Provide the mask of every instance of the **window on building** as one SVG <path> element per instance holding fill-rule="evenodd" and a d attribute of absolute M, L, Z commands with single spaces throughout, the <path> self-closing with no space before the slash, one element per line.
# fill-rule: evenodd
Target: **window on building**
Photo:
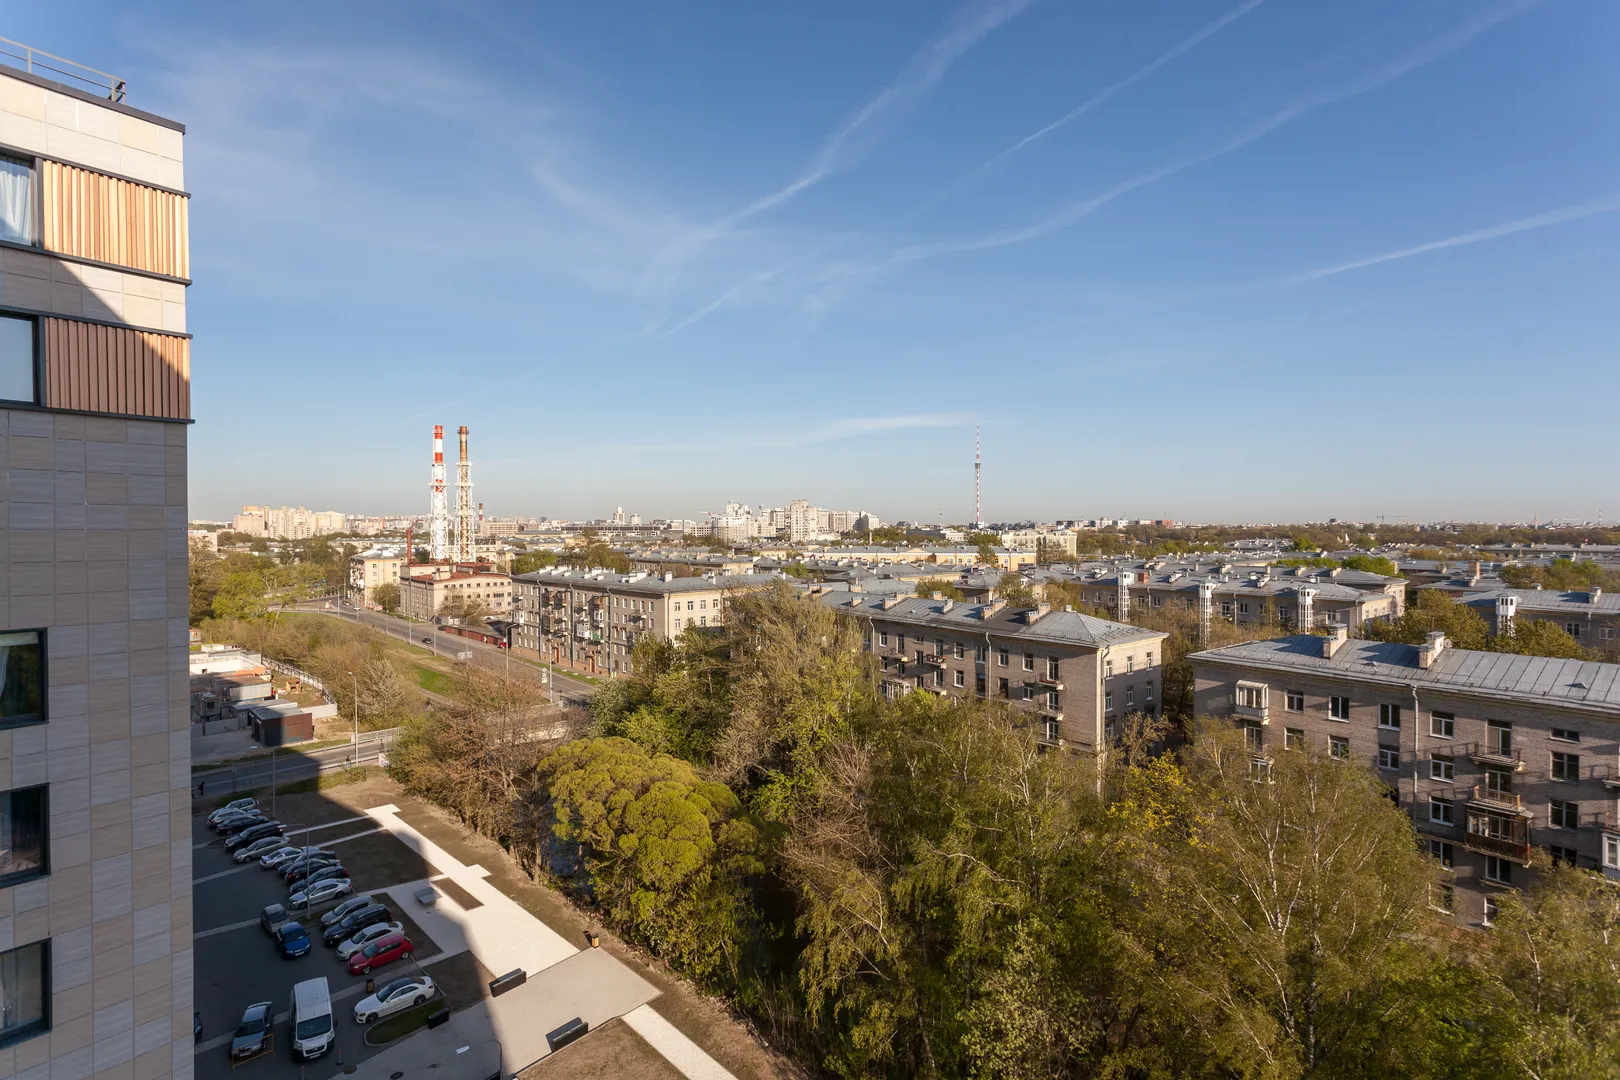
<path fill-rule="evenodd" d="M 1394 770 L 1400 768 L 1400 752 L 1398 747 L 1394 747 L 1381 745 L 1378 750 L 1378 766 L 1382 769 Z"/>
<path fill-rule="evenodd" d="M 981 697 L 985 697 L 987 681 L 985 674 L 979 673 L 975 677 L 975 691 Z"/>
<path fill-rule="evenodd" d="M 1135 659 L 1134 655 L 1128 655 L 1125 659 L 1125 669 L 1127 674 L 1135 672 Z"/>
<path fill-rule="evenodd" d="M 1429 822 L 1447 825 L 1454 825 L 1454 814 L 1451 800 L 1435 796 L 1429 796 Z"/>
<path fill-rule="evenodd" d="M 944 671 L 936 669 L 933 675 L 933 682 L 935 687 L 943 687 L 944 683 Z"/>
<path fill-rule="evenodd" d="M 1242 721 L 1242 729 L 1245 748 L 1257 751 L 1263 749 L 1263 726 L 1257 721 Z"/>
<path fill-rule="evenodd" d="M 1254 709 L 1262 709 L 1266 707 L 1267 693 L 1267 687 L 1261 684 L 1239 683 L 1236 689 L 1237 700 L 1238 706 Z"/>
<path fill-rule="evenodd" d="M 1059 692 L 1055 690 L 1051 690 L 1046 693 L 1047 705 L 1049 709 L 1055 710 L 1059 708 Z"/>
<path fill-rule="evenodd" d="M 1258 783 L 1266 781 L 1270 777 L 1272 762 L 1266 757 L 1252 757 L 1249 763 L 1249 772 L 1251 780 Z"/>
<path fill-rule="evenodd" d="M 50 975 L 49 940 L 32 943 L 0 953 L 0 1046 L 5 1046 L 49 1030 Z"/>
<path fill-rule="evenodd" d="M 673 622 L 674 630 L 679 631 L 682 626 L 682 620 L 679 618 L 675 618 Z"/>
<path fill-rule="evenodd" d="M 48 872 L 47 789 L 44 785 L 30 788 L 0 792 L 0 888 L 33 878 L 43 876 Z"/>
<path fill-rule="evenodd" d="M 1572 753 L 1555 752 L 1551 754 L 1552 764 L 1552 779 L 1557 781 L 1570 782 L 1578 782 L 1580 770 L 1580 755 Z"/>
<path fill-rule="evenodd" d="M 1331 696 L 1329 700 L 1329 715 L 1331 719 L 1346 721 L 1350 720 L 1351 714 L 1349 697 Z"/>
<path fill-rule="evenodd" d="M 1454 913 L 1454 886 L 1447 883 L 1434 883 L 1429 886 L 1430 906 L 1436 910 L 1448 914 Z"/>
<path fill-rule="evenodd" d="M 1104 678 L 1109 678 L 1113 676 L 1113 661 L 1110 659 L 1103 662 L 1103 674 Z"/>
<path fill-rule="evenodd" d="M 1055 743 L 1059 741 L 1060 737 L 1060 729 L 1059 722 L 1053 718 L 1048 718 L 1043 721 L 1043 736 L 1045 741 L 1049 743 Z"/>
<path fill-rule="evenodd" d="M 689 600 L 687 603 L 687 610 L 690 611 L 695 610 L 695 606 L 693 601 Z"/>
<path fill-rule="evenodd" d="M 878 638 L 880 647 L 887 647 L 889 643 L 889 634 L 885 631 L 879 631 Z"/>
<path fill-rule="evenodd" d="M 35 242 L 33 165 L 32 161 L 7 155 L 0 155 L 0 240 L 31 245 Z"/>
<path fill-rule="evenodd" d="M 1487 855 L 1485 861 L 1484 879 L 1491 882 L 1506 885 L 1512 883 L 1512 863 L 1507 859 L 1492 855 Z"/>
<path fill-rule="evenodd" d="M 1305 746 L 1305 734 L 1303 729 L 1297 728 L 1285 728 L 1284 749 L 1298 751 L 1302 751 Z"/>
<path fill-rule="evenodd" d="M 1431 779 L 1449 783 L 1454 782 L 1454 759 L 1450 757 L 1437 755 L 1431 759 Z"/>
<path fill-rule="evenodd" d="M 1010 683 L 1008 679 L 1004 678 L 997 679 L 998 689 L 998 696 L 1005 699 L 1010 697 Z"/>
<path fill-rule="evenodd" d="M 1047 677 L 1050 681 L 1059 679 L 1060 660 L 1056 657 L 1049 657 L 1047 660 Z"/>
<path fill-rule="evenodd" d="M 0 399 L 31 403 L 37 401 L 36 386 L 36 350 L 37 319 L 7 315 L 0 317 Z"/>
<path fill-rule="evenodd" d="M 988 653 L 987 645 L 977 645 L 975 648 L 975 663 L 985 663 L 987 659 Z"/>
<path fill-rule="evenodd" d="M 1154 681 L 1150 680 L 1145 685 L 1145 690 L 1144 701 L 1149 702 L 1154 701 L 1155 687 Z"/>
<path fill-rule="evenodd" d="M 1572 638 L 1579 640 L 1582 633 L 1582 625 L 1578 622 L 1566 622 L 1564 625 L 1565 632 Z"/>
<path fill-rule="evenodd" d="M 1574 867 L 1578 865 L 1578 852 L 1574 848 L 1557 845 L 1548 845 L 1548 851 L 1554 866 L 1562 864 Z"/>
<path fill-rule="evenodd" d="M 963 643 L 959 642 L 953 644 L 953 649 L 952 653 L 955 659 L 960 660 L 965 659 L 965 647 Z"/>
<path fill-rule="evenodd" d="M 1580 733 L 1574 730 L 1555 727 L 1551 729 L 1550 736 L 1553 740 L 1569 742 L 1580 742 Z"/>
<path fill-rule="evenodd" d="M 954 686 L 960 688 L 965 687 L 965 673 L 961 671 L 956 671 L 954 674 Z"/>
<path fill-rule="evenodd" d="M 1499 910 L 1497 900 L 1493 897 L 1485 896 L 1483 906 L 1482 924 L 1488 927 L 1493 925 L 1498 915 Z"/>
<path fill-rule="evenodd" d="M 1430 736 L 1449 739 L 1454 737 L 1455 725 L 1454 713 L 1438 711 L 1433 711 L 1431 715 Z"/>
<path fill-rule="evenodd" d="M 1105 699 L 1104 704 L 1106 712 L 1112 712 L 1114 708 L 1113 697 L 1113 691 L 1105 692 Z"/>
<path fill-rule="evenodd" d="M 43 694 L 43 663 L 42 636 L 40 631 L 16 631 L 0 634 L 0 728 L 38 722 L 45 718 L 45 706 Z"/>
<path fill-rule="evenodd" d="M 1233 616 L 1233 604 L 1230 602 L 1220 602 L 1220 613 L 1223 618 L 1230 620 Z"/>
<path fill-rule="evenodd" d="M 1426 840 L 1427 853 L 1447 869 L 1452 869 L 1454 865 L 1454 849 L 1451 843 L 1431 838 Z"/>
<path fill-rule="evenodd" d="M 1492 753 L 1504 756 L 1511 756 L 1513 751 L 1513 739 L 1512 724 L 1507 722 L 1492 720 L 1487 720 L 1487 749 Z"/>
<path fill-rule="evenodd" d="M 1350 747 L 1348 738 L 1344 737 L 1330 736 L 1329 741 L 1330 757 L 1341 760 L 1348 760 L 1350 756 Z"/>
<path fill-rule="evenodd" d="M 1023 670 L 1033 672 L 1035 668 L 1035 658 L 1033 653 L 1027 652 L 1023 654 Z"/>
<path fill-rule="evenodd" d="M 1285 692 L 1285 707 L 1287 711 L 1294 712 L 1304 712 L 1304 694 L 1299 691 L 1290 690 Z"/>
<path fill-rule="evenodd" d="M 999 649 L 997 652 L 997 660 L 998 666 L 1004 667 L 1008 666 L 1010 659 L 1010 654 L 1008 649 Z"/>
<path fill-rule="evenodd" d="M 1398 731 L 1401 725 L 1401 706 L 1383 703 L 1380 707 L 1379 727 Z"/>
<path fill-rule="evenodd" d="M 1248 602 L 1238 602 L 1238 613 L 1246 615 L 1249 614 L 1250 606 Z"/>
<path fill-rule="evenodd" d="M 1573 801 L 1555 800 L 1550 800 L 1550 823 L 1552 827 L 1571 829 L 1577 828 L 1579 824 L 1579 817 L 1578 804 Z"/>
<path fill-rule="evenodd" d="M 1620 835 L 1606 834 L 1603 836 L 1602 857 L 1603 866 L 1607 869 L 1620 869 Z"/>
<path fill-rule="evenodd" d="M 1493 767 L 1487 766 L 1484 771 L 1487 792 L 1494 796 L 1501 797 L 1511 796 L 1513 771 L 1506 768 Z"/>

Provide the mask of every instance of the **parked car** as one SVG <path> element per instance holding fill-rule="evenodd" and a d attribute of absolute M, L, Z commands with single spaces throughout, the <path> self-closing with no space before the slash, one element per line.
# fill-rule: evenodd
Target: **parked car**
<path fill-rule="evenodd" d="M 306 873 L 300 874 L 289 880 L 288 884 L 289 892 L 299 891 L 310 885 L 320 881 L 335 877 L 348 877 L 347 871 L 340 862 L 318 866 Z"/>
<path fill-rule="evenodd" d="M 329 927 L 323 933 L 323 940 L 328 945 L 335 945 L 359 930 L 378 922 L 390 921 L 390 913 L 387 907 L 380 903 L 374 903 L 351 913 Z"/>
<path fill-rule="evenodd" d="M 215 831 L 226 832 L 265 820 L 265 816 L 257 810 L 234 811 L 217 819 L 211 823 Z"/>
<path fill-rule="evenodd" d="M 435 992 L 435 986 L 432 979 L 424 975 L 410 975 L 393 979 L 356 1004 L 354 1011 L 355 1020 L 359 1024 L 366 1024 L 427 1001 Z"/>
<path fill-rule="evenodd" d="M 235 862 L 242 863 L 257 859 L 283 846 L 283 838 L 278 835 L 270 835 L 258 839 L 245 846 L 238 848 L 234 853 L 233 858 Z"/>
<path fill-rule="evenodd" d="M 284 879 L 288 880 L 303 873 L 312 868 L 336 863 L 340 860 L 335 854 L 327 852 L 305 853 L 296 856 L 279 867 L 279 871 Z"/>
<path fill-rule="evenodd" d="M 285 867 L 287 863 L 296 858 L 318 852 L 323 849 L 305 847 L 305 848 L 287 845 L 282 848 L 261 859 L 261 865 L 279 870 Z"/>
<path fill-rule="evenodd" d="M 284 957 L 290 959 L 305 955 L 312 949 L 312 942 L 307 929 L 297 922 L 289 921 L 277 928 L 275 936 Z"/>
<path fill-rule="evenodd" d="M 332 909 L 322 914 L 320 918 L 320 925 L 323 931 L 327 928 L 338 922 L 353 912 L 374 902 L 372 897 L 367 893 L 355 896 L 351 896 Z"/>
<path fill-rule="evenodd" d="M 268 936 L 275 937 L 278 928 L 289 921 L 290 917 L 284 906 L 280 904 L 271 904 L 262 909 L 260 920 L 261 927 Z"/>
<path fill-rule="evenodd" d="M 325 878 L 310 883 L 289 897 L 289 906 L 296 909 L 302 909 L 346 895 L 352 891 L 352 882 L 347 876 Z"/>
<path fill-rule="evenodd" d="M 351 975 L 368 975 L 375 969 L 395 961 L 410 958 L 414 949 L 410 940 L 404 933 L 397 933 L 379 938 L 356 952 L 349 958 L 348 969 Z"/>
<path fill-rule="evenodd" d="M 265 1050 L 272 1020 L 272 1003 L 267 1001 L 253 1004 L 246 1009 L 233 1036 L 230 1053 L 233 1060 L 250 1058 Z"/>
<path fill-rule="evenodd" d="M 211 826 L 221 817 L 238 812 L 255 809 L 257 805 L 256 799 L 252 797 L 245 797 L 234 800 L 215 810 L 206 819 Z"/>
<path fill-rule="evenodd" d="M 272 837 L 280 837 L 285 831 L 285 826 L 278 821 L 271 820 L 260 823 L 239 831 L 230 836 L 225 843 L 226 850 L 233 852 L 256 841 Z"/>
<path fill-rule="evenodd" d="M 381 937 L 403 931 L 403 924 L 398 922 L 380 922 L 363 928 L 338 944 L 336 951 L 337 958 L 345 961 L 360 949 Z"/>

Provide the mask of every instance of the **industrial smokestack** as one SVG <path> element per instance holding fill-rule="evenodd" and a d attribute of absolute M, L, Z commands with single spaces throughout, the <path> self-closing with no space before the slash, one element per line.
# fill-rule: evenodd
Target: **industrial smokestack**
<path fill-rule="evenodd" d="M 458 428 L 459 442 L 456 530 L 456 562 L 474 562 L 476 557 L 476 529 L 472 499 L 472 485 L 468 452 L 468 428 L 464 424 Z"/>
<path fill-rule="evenodd" d="M 430 484 L 430 530 L 429 561 L 440 562 L 447 560 L 450 554 L 449 529 L 445 467 L 443 459 L 443 425 L 433 425 L 433 459 Z"/>

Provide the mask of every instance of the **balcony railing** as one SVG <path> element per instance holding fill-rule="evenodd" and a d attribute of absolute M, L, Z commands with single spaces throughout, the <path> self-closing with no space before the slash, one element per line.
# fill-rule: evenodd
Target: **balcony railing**
<path fill-rule="evenodd" d="M 1475 764 L 1500 766 L 1510 768 L 1516 771 L 1522 771 L 1525 767 L 1525 762 L 1517 749 L 1488 742 L 1467 743 L 1465 752 Z"/>
<path fill-rule="evenodd" d="M 1592 773 L 1593 778 L 1598 780 L 1611 790 L 1620 790 L 1620 771 L 1613 765 L 1601 764 L 1594 767 Z"/>
<path fill-rule="evenodd" d="M 1472 789 L 1471 801 L 1488 807 L 1523 815 L 1527 814 L 1524 808 L 1522 795 L 1514 793 L 1475 785 Z"/>
<path fill-rule="evenodd" d="M 1233 715 L 1241 717 L 1260 720 L 1264 723 L 1269 723 L 1269 705 L 1254 706 L 1237 703 L 1233 707 Z"/>
<path fill-rule="evenodd" d="M 126 85 L 123 79 L 8 39 L 0 38 L 0 63 L 60 81 L 73 80 L 69 85 L 78 84 L 89 88 L 115 102 L 125 101 Z"/>
<path fill-rule="evenodd" d="M 1529 822 L 1524 818 L 1470 809 L 1468 813 L 1463 842 L 1465 848 L 1474 852 L 1505 858 L 1529 866 L 1531 859 L 1531 848 L 1529 840 Z"/>

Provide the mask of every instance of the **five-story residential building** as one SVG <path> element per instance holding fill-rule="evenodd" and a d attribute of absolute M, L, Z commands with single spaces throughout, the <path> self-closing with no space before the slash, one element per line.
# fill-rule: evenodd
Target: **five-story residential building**
<path fill-rule="evenodd" d="M 1400 805 L 1408 809 L 1426 848 L 1448 871 L 1434 905 L 1474 924 L 1490 923 L 1499 891 L 1520 885 L 1550 859 L 1620 876 L 1620 827 L 1615 802 L 1620 790 L 1620 664 L 1455 649 L 1437 632 L 1422 646 L 1348 639 L 1342 629 L 1327 637 L 1303 635 L 1249 643 L 1193 654 L 1197 713 L 1233 717 L 1259 761 L 1297 749 L 1311 748 L 1379 769 Z"/>
<path fill-rule="evenodd" d="M 190 416 L 186 289 L 190 274 L 181 124 L 131 108 L 115 79 L 95 93 L 0 67 L 0 453 L 5 482 L 0 631 L 0 1076 L 157 1078 L 192 1076 L 192 936 L 188 670 L 187 426 Z"/>

